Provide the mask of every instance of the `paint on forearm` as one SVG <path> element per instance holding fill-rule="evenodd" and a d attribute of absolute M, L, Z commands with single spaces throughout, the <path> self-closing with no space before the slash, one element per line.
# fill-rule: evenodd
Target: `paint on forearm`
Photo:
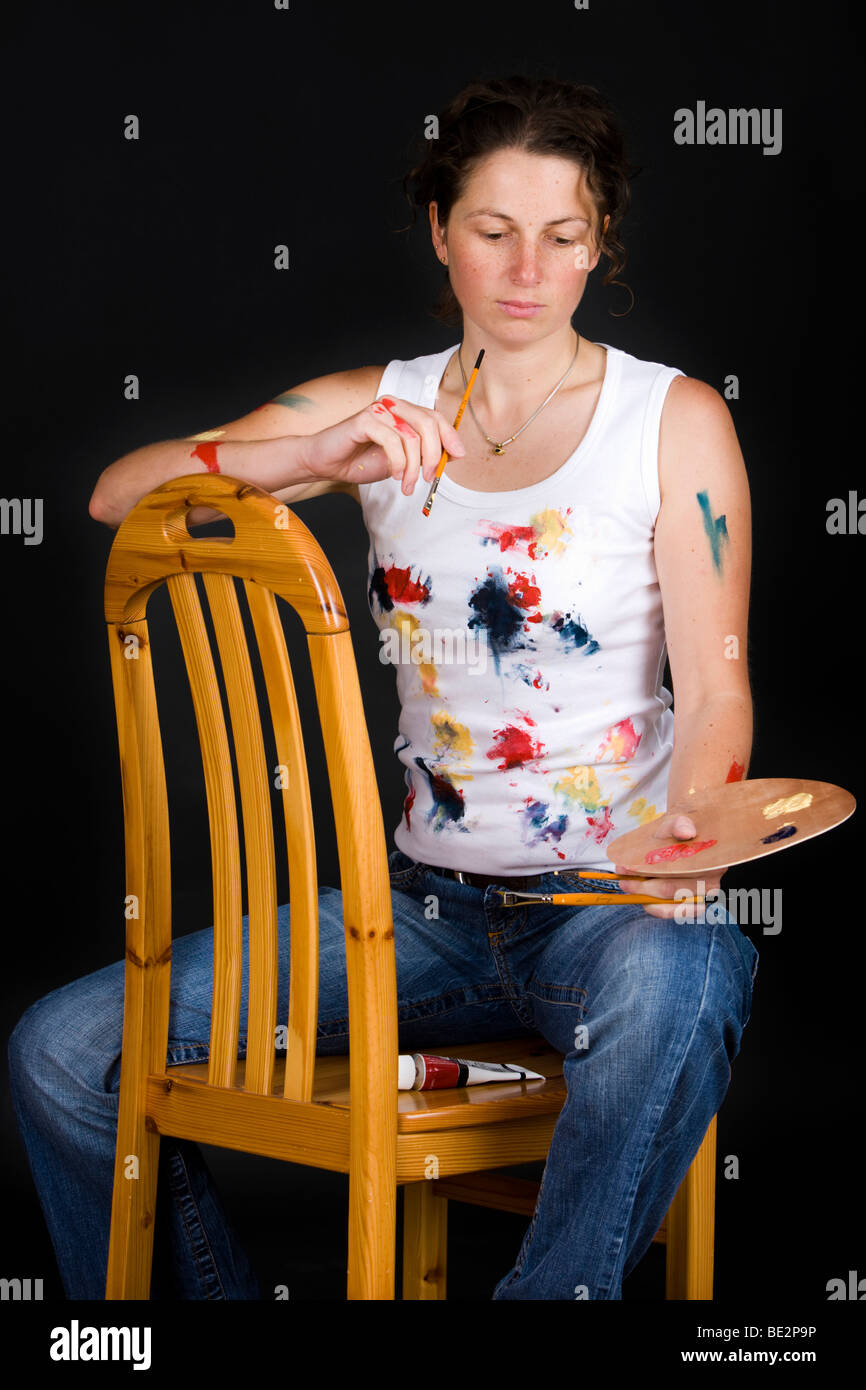
<path fill-rule="evenodd" d="M 199 433 L 187 438 L 194 442 L 210 442 L 218 439 L 225 434 L 225 428 L 220 428 Z"/>
<path fill-rule="evenodd" d="M 726 783 L 738 782 L 743 779 L 745 768 L 744 764 L 739 764 L 735 756 L 731 762 L 726 779 Z"/>
<path fill-rule="evenodd" d="M 315 408 L 315 403 L 309 398 L 303 395 L 289 391 L 284 393 L 273 399 L 270 403 L 278 404 L 287 408 L 302 411 L 309 410 Z"/>
<path fill-rule="evenodd" d="M 216 451 L 219 446 L 213 442 L 202 442 L 192 452 L 190 457 L 199 458 L 205 465 L 208 472 L 215 473 L 219 473 L 220 471 L 217 461 Z"/>
<path fill-rule="evenodd" d="M 723 545 L 728 544 L 730 539 L 727 531 L 725 514 L 713 518 L 707 491 L 695 494 L 703 515 L 704 528 L 710 544 L 714 567 L 718 574 L 722 574 L 722 551 Z"/>

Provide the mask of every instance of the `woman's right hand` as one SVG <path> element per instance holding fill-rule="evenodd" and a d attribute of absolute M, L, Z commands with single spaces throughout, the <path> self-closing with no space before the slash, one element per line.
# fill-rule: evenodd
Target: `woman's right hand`
<path fill-rule="evenodd" d="M 352 416 L 305 438 L 305 463 L 314 477 L 350 483 L 370 483 L 390 477 L 401 479 L 404 495 L 412 493 L 420 475 L 428 482 L 432 481 L 443 450 L 455 457 L 462 457 L 466 452 L 454 427 L 439 411 L 386 395 Z"/>

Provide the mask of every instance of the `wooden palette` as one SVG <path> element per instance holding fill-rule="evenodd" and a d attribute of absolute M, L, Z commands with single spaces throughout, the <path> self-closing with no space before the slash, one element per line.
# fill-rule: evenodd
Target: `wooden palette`
<path fill-rule="evenodd" d="M 733 783 L 700 791 L 669 806 L 663 815 L 614 840 L 606 849 L 609 860 L 621 870 L 626 867 L 642 876 L 673 878 L 681 876 L 690 878 L 769 855 L 828 831 L 848 818 L 855 811 L 856 799 L 846 790 L 833 784 L 793 778 L 764 778 Z M 691 817 L 698 833 L 692 840 L 682 841 L 673 837 L 655 838 L 654 831 L 662 817 L 679 812 Z M 668 850 L 674 857 L 665 857 Z"/>

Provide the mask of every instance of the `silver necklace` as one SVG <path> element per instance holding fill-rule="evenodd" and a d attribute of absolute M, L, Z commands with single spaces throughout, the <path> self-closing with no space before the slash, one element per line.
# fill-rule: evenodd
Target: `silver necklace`
<path fill-rule="evenodd" d="M 470 399 L 468 403 L 471 415 L 476 425 L 496 455 L 503 455 L 507 445 L 514 441 L 519 435 L 538 415 L 561 387 L 572 368 L 577 358 L 580 342 L 580 337 L 578 333 L 575 352 L 569 367 L 548 396 L 514 435 L 500 442 L 494 441 L 486 434 L 476 416 Z M 467 381 L 462 362 L 460 347 L 458 347 L 458 360 L 465 390 Z"/>

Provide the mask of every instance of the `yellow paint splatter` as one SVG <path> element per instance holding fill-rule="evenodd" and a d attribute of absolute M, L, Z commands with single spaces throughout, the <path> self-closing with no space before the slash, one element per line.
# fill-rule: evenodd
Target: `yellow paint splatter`
<path fill-rule="evenodd" d="M 802 792 L 767 804 L 762 811 L 763 816 L 768 819 L 804 809 L 810 805 L 813 799 L 813 794 Z"/>
<path fill-rule="evenodd" d="M 656 804 L 648 805 L 645 798 L 641 797 L 636 799 L 628 809 L 628 814 L 638 819 L 641 825 L 645 824 L 654 819 L 658 816 Z"/>
<path fill-rule="evenodd" d="M 554 791 L 572 802 L 578 802 L 586 811 L 596 811 L 610 802 L 610 798 L 603 798 L 595 769 L 589 766 L 578 766 L 568 769 L 566 776 L 558 780 L 554 785 Z"/>
<path fill-rule="evenodd" d="M 187 437 L 191 440 L 197 442 L 206 442 L 215 441 L 225 434 L 225 428 L 219 428 L 206 431 Z"/>
<path fill-rule="evenodd" d="M 432 715 L 430 721 L 435 733 L 434 749 L 439 762 L 447 765 L 447 776 L 454 782 L 474 780 L 474 775 L 465 770 L 470 766 L 470 756 L 475 747 L 475 742 L 472 738 L 468 727 L 460 723 L 447 711 L 441 710 Z"/>
<path fill-rule="evenodd" d="M 573 532 L 566 522 L 562 513 L 556 509 L 548 508 L 532 516 L 531 521 L 537 537 L 536 554 L 545 553 L 556 555 L 563 553 L 566 545 L 565 536 L 573 537 Z"/>
<path fill-rule="evenodd" d="M 391 619 L 391 624 L 400 634 L 401 646 L 405 635 L 406 646 L 412 651 L 412 635 L 420 625 L 418 617 L 405 610 L 396 610 Z M 438 672 L 433 662 L 421 662 L 416 665 L 424 693 L 437 698 L 440 694 L 438 687 Z"/>

